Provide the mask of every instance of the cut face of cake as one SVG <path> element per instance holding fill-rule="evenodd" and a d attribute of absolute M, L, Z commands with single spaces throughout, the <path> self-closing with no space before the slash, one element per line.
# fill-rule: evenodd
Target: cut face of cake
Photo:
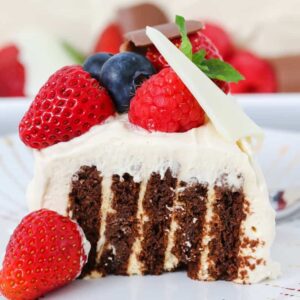
<path fill-rule="evenodd" d="M 248 156 L 238 146 L 223 139 L 210 123 L 183 133 L 151 133 L 133 126 L 125 116 L 108 119 L 105 124 L 94 127 L 87 133 L 66 143 L 60 143 L 36 153 L 35 176 L 29 188 L 28 197 L 31 209 L 47 208 L 72 217 L 83 229 L 92 246 L 88 263 L 84 270 L 83 276 L 101 276 L 109 274 L 157 274 L 182 268 L 187 268 L 189 276 L 194 279 L 205 280 L 215 280 L 222 279 L 240 282 L 255 282 L 271 276 L 273 266 L 270 260 L 270 245 L 274 236 L 274 213 L 269 203 L 265 183 L 258 170 L 252 164 Z"/>
<path fill-rule="evenodd" d="M 171 24 L 171 41 L 156 29 L 152 28 L 130 35 L 133 39 L 127 43 L 139 53 L 144 52 L 138 47 L 146 47 L 147 58 L 140 54 L 129 52 L 114 55 L 100 54 L 90 57 L 84 66 L 70 66 L 57 71 L 42 88 L 20 124 L 20 135 L 25 144 L 35 149 L 35 173 L 27 194 L 30 210 L 46 208 L 70 217 L 79 224 L 91 245 L 88 261 L 81 274 L 81 278 L 94 278 L 111 274 L 124 275 L 155 275 L 178 270 L 186 270 L 189 278 L 206 281 L 224 280 L 242 283 L 254 283 L 277 275 L 277 264 L 270 259 L 270 248 L 275 234 L 275 214 L 271 207 L 264 178 L 252 155 L 252 141 L 261 139 L 261 129 L 249 119 L 226 92 L 230 81 L 237 81 L 242 78 L 238 72 L 221 60 L 217 50 L 201 32 L 197 22 L 189 23 L 190 32 L 186 32 L 184 18 L 177 17 L 177 22 L 181 35 L 181 47 L 174 33 L 179 31 Z M 164 25 L 159 27 L 168 37 L 168 27 Z"/>

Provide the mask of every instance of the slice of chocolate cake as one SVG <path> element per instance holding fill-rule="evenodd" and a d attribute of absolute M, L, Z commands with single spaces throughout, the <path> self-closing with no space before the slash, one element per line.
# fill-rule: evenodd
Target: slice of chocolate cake
<path fill-rule="evenodd" d="M 249 160 L 248 156 L 236 145 L 226 141 L 219 135 L 210 123 L 183 133 L 151 133 L 132 126 L 126 116 L 112 118 L 102 125 L 96 126 L 87 133 L 66 143 L 60 143 L 36 153 L 35 176 L 30 186 L 28 196 L 32 210 L 44 207 L 55 210 L 76 220 L 83 229 L 92 246 L 88 263 L 84 270 L 84 276 L 100 276 L 108 274 L 157 274 L 182 268 L 187 269 L 189 276 L 195 279 L 210 280 L 224 279 L 240 282 L 254 282 L 270 276 L 272 272 L 272 263 L 269 256 L 270 246 L 274 236 L 274 213 L 270 205 L 264 180 Z"/>
<path fill-rule="evenodd" d="M 241 283 L 253 283 L 276 275 L 277 265 L 270 259 L 270 248 L 275 234 L 275 214 L 271 207 L 264 178 L 252 155 L 252 141 L 260 139 L 262 132 L 223 91 L 228 92 L 226 82 L 240 79 L 241 75 L 231 67 L 223 62 L 214 46 L 194 25 L 199 23 L 190 23 L 192 33 L 187 35 L 183 17 L 176 17 L 184 44 L 179 51 L 178 39 L 170 41 L 155 28 L 147 28 L 147 42 L 142 45 L 147 57 L 129 51 L 115 55 L 100 54 L 90 57 L 84 67 L 77 66 L 65 67 L 54 74 L 42 88 L 20 126 L 21 137 L 26 144 L 35 149 L 35 174 L 28 190 L 28 202 L 31 210 L 47 208 L 70 217 L 80 225 L 91 245 L 88 261 L 80 276 L 86 278 L 94 278 L 111 274 L 122 275 L 156 275 L 177 270 L 185 270 L 190 278 L 201 280 L 226 280 Z M 171 25 L 172 39 L 179 31 Z M 168 26 L 163 26 L 163 31 L 168 33 Z M 140 46 L 135 39 L 135 49 Z M 146 32 L 137 32 L 139 37 Z"/>

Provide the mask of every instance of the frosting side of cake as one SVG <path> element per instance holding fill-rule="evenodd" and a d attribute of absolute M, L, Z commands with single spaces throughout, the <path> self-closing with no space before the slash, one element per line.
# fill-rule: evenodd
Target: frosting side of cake
<path fill-rule="evenodd" d="M 57 203 L 54 196 L 63 196 L 62 199 L 67 199 L 70 188 L 70 178 L 84 165 L 90 166 L 95 165 L 104 177 L 110 177 L 116 174 L 122 175 L 126 173 L 130 173 L 136 183 L 150 177 L 153 172 L 158 172 L 162 178 L 169 167 L 173 175 L 179 176 L 181 180 L 187 182 L 215 182 L 225 171 L 228 175 L 227 180 L 230 185 L 239 187 L 241 182 L 236 177 L 245 168 L 249 167 L 248 156 L 240 150 L 238 146 L 221 138 L 210 123 L 183 133 L 162 133 L 156 132 L 150 134 L 146 131 L 132 126 L 125 117 L 110 118 L 105 124 L 93 127 L 89 132 L 66 143 L 60 143 L 51 147 L 35 152 L 35 176 L 28 189 L 29 209 L 36 209 L 42 205 L 53 206 L 64 214 L 67 204 L 62 201 Z M 51 178 L 51 174 L 56 174 L 55 178 Z M 52 194 L 49 199 L 46 194 Z"/>
<path fill-rule="evenodd" d="M 69 214 L 80 223 L 92 246 L 88 263 L 82 276 L 102 276 L 106 274 L 159 274 L 167 270 L 172 270 L 186 265 L 190 277 L 205 280 L 225 279 L 240 282 L 255 282 L 274 275 L 273 264 L 269 257 L 270 245 L 274 237 L 274 213 L 269 203 L 265 185 L 249 158 L 238 146 L 222 139 L 210 123 L 184 133 L 151 133 L 132 127 L 124 116 L 110 119 L 101 126 L 96 126 L 85 134 L 66 143 L 61 143 L 35 153 L 36 158 L 35 175 L 28 190 L 29 205 L 32 210 L 44 207 L 55 210 L 62 214 Z M 228 245 L 219 242 L 228 238 Z"/>

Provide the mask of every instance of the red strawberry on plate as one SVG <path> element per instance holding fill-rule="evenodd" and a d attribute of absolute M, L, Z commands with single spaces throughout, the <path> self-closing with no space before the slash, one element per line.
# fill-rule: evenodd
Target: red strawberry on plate
<path fill-rule="evenodd" d="M 205 50 L 206 54 L 204 58 L 209 59 L 213 58 L 218 59 L 222 59 L 221 55 L 216 47 L 202 32 L 203 31 L 199 31 L 188 35 L 188 36 L 192 46 L 192 52 L 195 53 L 201 50 Z M 168 64 L 164 58 L 153 45 L 150 45 L 146 53 L 146 56 L 152 63 L 157 70 L 161 70 L 163 68 L 168 67 Z M 217 80 L 213 80 L 226 94 L 230 92 L 230 87 L 228 83 L 224 81 Z M 180 38 L 176 38 L 171 40 L 179 49 L 182 39 Z"/>
<path fill-rule="evenodd" d="M 9 97 L 24 96 L 25 82 L 25 71 L 24 67 L 19 60 L 19 51 L 17 47 L 13 45 L 0 49 L 0 97 Z"/>
<path fill-rule="evenodd" d="M 205 113 L 194 97 L 176 74 L 171 68 L 164 68 L 157 74 L 152 76 L 149 80 L 145 81 L 142 85 L 136 92 L 135 96 L 131 101 L 129 113 L 129 119 L 132 123 L 150 131 L 175 132 L 183 132 L 193 128 L 198 127 L 204 123 L 205 119 Z"/>
<path fill-rule="evenodd" d="M 93 126 L 101 123 L 110 116 L 114 114 L 115 110 L 111 99 L 106 90 L 99 84 L 97 80 L 91 77 L 89 73 L 85 72 L 81 66 L 68 66 L 59 70 L 51 76 L 47 82 L 40 90 L 29 109 L 24 116 L 20 123 L 19 128 L 20 137 L 25 144 L 32 148 L 41 149 L 64 141 L 68 141 L 86 132 Z"/>
<path fill-rule="evenodd" d="M 233 56 L 229 61 L 232 65 L 244 75 L 245 80 L 237 83 L 231 83 L 231 89 L 233 93 L 272 93 L 277 91 L 277 83 L 276 76 L 275 72 L 270 64 L 265 60 L 253 54 L 248 51 L 242 50 L 237 50 Z"/>
<path fill-rule="evenodd" d="M 53 290 L 63 286 L 74 280 L 81 272 L 83 266 L 87 260 L 87 254 L 83 246 L 85 241 L 81 230 L 78 225 L 67 217 L 62 216 L 52 211 L 43 209 L 32 213 L 24 218 L 15 230 L 11 238 L 7 247 L 2 270 L 0 273 L 0 290 L 3 295 L 9 299 L 14 300 L 33 300 Z"/>

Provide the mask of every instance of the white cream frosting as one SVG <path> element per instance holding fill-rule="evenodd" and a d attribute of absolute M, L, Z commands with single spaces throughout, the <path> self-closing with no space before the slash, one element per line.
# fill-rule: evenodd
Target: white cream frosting
<path fill-rule="evenodd" d="M 131 174 L 136 182 L 149 177 L 154 170 L 163 176 L 166 170 L 170 167 L 173 173 L 185 181 L 196 180 L 200 182 L 214 183 L 220 175 L 227 171 L 229 175 L 228 179 L 230 184 L 238 187 L 240 183 L 236 180 L 238 173 L 249 173 L 246 167 L 249 167 L 248 156 L 240 150 L 237 145 L 226 141 L 221 137 L 210 123 L 183 133 L 166 133 L 156 132 L 150 133 L 140 128 L 134 127 L 128 120 L 127 115 L 120 117 L 111 118 L 103 124 L 93 127 L 90 131 L 68 142 L 57 144 L 39 151 L 35 151 L 35 175 L 28 192 L 31 210 L 39 208 L 42 200 L 44 205 L 49 206 L 54 199 L 67 199 L 69 191 L 70 178 L 77 172 L 82 165 L 96 165 L 104 176 L 110 177 L 114 174 L 123 174 L 127 172 Z M 67 204 L 60 201 L 62 214 Z M 255 173 L 250 174 L 255 177 Z"/>
<path fill-rule="evenodd" d="M 250 249 L 243 250 L 240 255 L 250 255 L 255 259 L 262 259 L 266 262 L 253 270 L 249 270 L 249 282 L 256 282 L 274 275 L 275 266 L 270 259 L 270 246 L 274 238 L 275 228 L 274 213 L 269 202 L 265 183 L 256 167 L 245 152 L 235 144 L 227 141 L 221 137 L 210 123 L 183 133 L 150 133 L 129 123 L 127 115 L 112 117 L 103 124 L 94 127 L 88 132 L 68 142 L 57 144 L 39 151 L 35 151 L 35 175 L 29 187 L 27 195 L 31 211 L 44 207 L 54 210 L 62 214 L 66 214 L 72 176 L 84 165 L 95 165 L 100 170 L 106 184 L 105 189 L 109 189 L 110 177 L 114 174 L 130 173 L 136 182 L 146 182 L 152 172 L 158 172 L 163 176 L 167 168 L 170 168 L 175 176 L 188 183 L 203 182 L 212 187 L 222 174 L 228 173 L 227 181 L 229 185 L 238 189 L 242 187 L 244 193 L 250 204 L 251 213 L 243 223 L 244 235 L 253 239 L 258 239 L 264 242 L 256 250 Z M 136 258 L 140 249 L 140 242 L 136 241 L 133 253 L 136 257 L 131 257 L 132 271 L 129 265 L 128 273 L 139 273 L 140 266 Z M 165 266 L 171 266 L 177 263 L 170 254 L 171 262 L 165 261 Z M 110 208 L 108 203 L 107 207 L 102 209 L 102 213 L 106 213 Z M 208 274 L 203 264 L 202 275 Z M 241 173 L 243 180 L 237 178 Z M 101 250 L 100 240 L 98 250 Z M 256 231 L 251 230 L 254 225 Z"/>

